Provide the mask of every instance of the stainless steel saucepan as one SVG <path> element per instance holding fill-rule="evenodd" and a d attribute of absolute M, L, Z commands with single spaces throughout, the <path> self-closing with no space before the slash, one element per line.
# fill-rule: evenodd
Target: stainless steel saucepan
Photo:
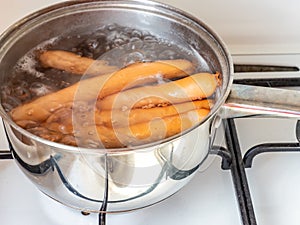
<path fill-rule="evenodd" d="M 64 35 L 73 35 L 87 32 L 108 24 L 117 24 L 121 26 L 144 30 L 154 35 L 171 41 L 178 46 L 190 49 L 200 55 L 208 71 L 219 71 L 222 75 L 222 83 L 216 94 L 216 101 L 209 115 L 198 125 L 180 134 L 159 142 L 129 148 L 115 149 L 111 151 L 104 149 L 92 149 L 69 146 L 45 140 L 26 131 L 14 123 L 4 109 L 0 106 L 0 114 L 4 121 L 7 134 L 11 143 L 12 151 L 15 161 L 30 180 L 44 193 L 54 199 L 66 205 L 83 211 L 98 212 L 102 204 L 107 204 L 100 209 L 107 212 L 115 212 L 126 211 L 141 208 L 159 202 L 175 193 L 188 183 L 208 155 L 215 131 L 223 118 L 258 115 L 278 116 L 300 118 L 300 93 L 296 91 L 237 85 L 232 84 L 234 79 L 232 59 L 226 47 L 216 33 L 198 19 L 180 10 L 167 5 L 150 1 L 123 0 L 117 1 L 80 0 L 60 3 L 36 12 L 24 18 L 9 28 L 0 38 L 0 85 L 9 82 L 12 68 L 21 57 L 34 47 L 50 39 Z"/>

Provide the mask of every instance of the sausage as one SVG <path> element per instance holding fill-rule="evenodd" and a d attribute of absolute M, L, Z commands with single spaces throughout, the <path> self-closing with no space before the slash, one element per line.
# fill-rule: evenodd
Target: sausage
<path fill-rule="evenodd" d="M 214 74 L 206 73 L 199 73 L 194 75 L 190 76 L 174 81 L 158 85 L 152 86 L 147 86 L 134 88 L 127 90 L 111 95 L 99 100 L 97 103 L 97 107 L 101 110 L 109 110 L 113 109 L 126 110 L 134 108 L 148 108 L 173 104 L 195 100 L 204 99 L 210 97 L 216 90 L 220 82 L 219 73 Z"/>

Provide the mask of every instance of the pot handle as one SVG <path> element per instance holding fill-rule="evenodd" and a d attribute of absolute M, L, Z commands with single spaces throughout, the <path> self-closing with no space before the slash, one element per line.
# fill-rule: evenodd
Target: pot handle
<path fill-rule="evenodd" d="M 264 116 L 279 117 L 300 119 L 300 91 L 284 89 L 276 88 L 264 87 L 247 85 L 237 84 L 233 84 L 231 90 L 230 94 L 225 103 L 221 108 L 221 114 L 220 114 L 222 118 L 234 118 L 252 116 Z"/>

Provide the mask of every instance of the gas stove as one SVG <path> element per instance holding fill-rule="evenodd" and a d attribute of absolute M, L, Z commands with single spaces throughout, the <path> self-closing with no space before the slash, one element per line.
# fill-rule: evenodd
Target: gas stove
<path fill-rule="evenodd" d="M 174 224 L 254 225 L 258 224 L 269 225 L 295 225 L 300 223 L 299 207 L 300 197 L 300 172 L 300 146 L 296 135 L 297 121 L 293 119 L 252 117 L 224 120 L 217 134 L 216 140 L 209 156 L 190 183 L 177 193 L 164 201 L 147 208 L 132 212 L 116 214 L 108 214 L 106 220 L 108 225 L 121 224 L 137 225 L 142 224 Z M 192 1 L 166 0 L 162 2 L 171 4 L 196 15 L 214 28 L 229 46 L 235 66 L 235 82 L 252 85 L 279 87 L 300 90 L 300 32 L 296 28 L 300 21 L 300 16 L 292 11 L 300 7 L 300 3 L 291 0 L 283 2 L 279 1 L 265 1 L 237 2 L 232 0 L 224 2 L 215 0 L 209 1 Z M 0 220 L 3 225 L 38 224 L 53 225 L 98 225 L 98 214 L 88 214 L 63 206 L 41 193 L 21 172 L 8 153 L 9 148 L 1 122 L 0 125 Z M 44 1 L 32 0 L 23 1 L 14 0 L 3 3 L 0 9 L 0 27 L 1 31 L 16 20 L 37 9 L 59 1 L 51 0 Z M 10 5 L 18 5 L 16 9 L 11 9 Z"/>

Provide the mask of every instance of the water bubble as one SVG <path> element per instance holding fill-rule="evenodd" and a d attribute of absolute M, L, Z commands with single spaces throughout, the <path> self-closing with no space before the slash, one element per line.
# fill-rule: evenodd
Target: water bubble
<path fill-rule="evenodd" d="M 124 112 L 128 110 L 128 106 L 125 105 L 121 107 L 121 111 Z"/>
<path fill-rule="evenodd" d="M 25 113 L 29 116 L 33 115 L 34 110 L 32 109 L 30 109 Z"/>
<path fill-rule="evenodd" d="M 59 131 L 64 134 L 68 133 L 66 126 L 62 124 L 61 123 L 58 127 Z"/>
<path fill-rule="evenodd" d="M 120 38 L 124 40 L 125 41 L 126 41 L 130 40 L 131 36 L 130 38 L 130 33 L 129 33 L 125 31 L 126 27 L 123 31 L 122 30 L 118 36 Z"/>
<path fill-rule="evenodd" d="M 146 41 L 151 42 L 149 41 L 153 42 L 157 42 L 157 38 L 156 37 L 151 35 L 146 35 L 148 36 L 144 36 L 143 40 Z"/>
<path fill-rule="evenodd" d="M 138 30 L 133 30 L 131 33 L 131 37 L 135 37 L 140 39 L 142 36 L 142 32 Z"/>
<path fill-rule="evenodd" d="M 92 148 L 99 148 L 101 146 L 99 142 L 91 139 L 87 139 L 84 144 L 85 145 L 87 145 L 87 147 Z"/>
<path fill-rule="evenodd" d="M 74 102 L 73 107 L 74 112 L 85 113 L 85 112 L 89 112 L 91 109 L 91 108 L 88 102 L 78 101 L 76 102 Z"/>
<path fill-rule="evenodd" d="M 43 96 L 52 92 L 53 92 L 52 88 L 51 87 L 44 84 L 40 82 L 35 82 L 31 84 L 29 88 L 30 92 L 34 94 L 34 95 L 38 97 Z"/>
<path fill-rule="evenodd" d="M 56 111 L 56 108 L 50 108 L 49 111 L 50 112 L 52 113 Z"/>
<path fill-rule="evenodd" d="M 144 60 L 144 56 L 143 53 L 136 51 L 137 52 L 133 52 L 125 56 L 124 61 L 124 65 L 133 64 L 131 63 L 139 62 Z"/>
<path fill-rule="evenodd" d="M 166 81 L 163 76 L 162 74 L 156 74 L 155 77 L 157 81 L 158 84 L 162 84 L 166 83 Z"/>
<path fill-rule="evenodd" d="M 108 31 L 112 31 L 116 29 L 117 27 L 117 25 L 115 24 L 110 24 L 112 25 L 108 25 L 107 29 Z"/>
<path fill-rule="evenodd" d="M 116 47 L 121 46 L 125 44 L 125 40 L 121 38 L 116 38 L 118 39 L 113 40 L 113 46 Z"/>

